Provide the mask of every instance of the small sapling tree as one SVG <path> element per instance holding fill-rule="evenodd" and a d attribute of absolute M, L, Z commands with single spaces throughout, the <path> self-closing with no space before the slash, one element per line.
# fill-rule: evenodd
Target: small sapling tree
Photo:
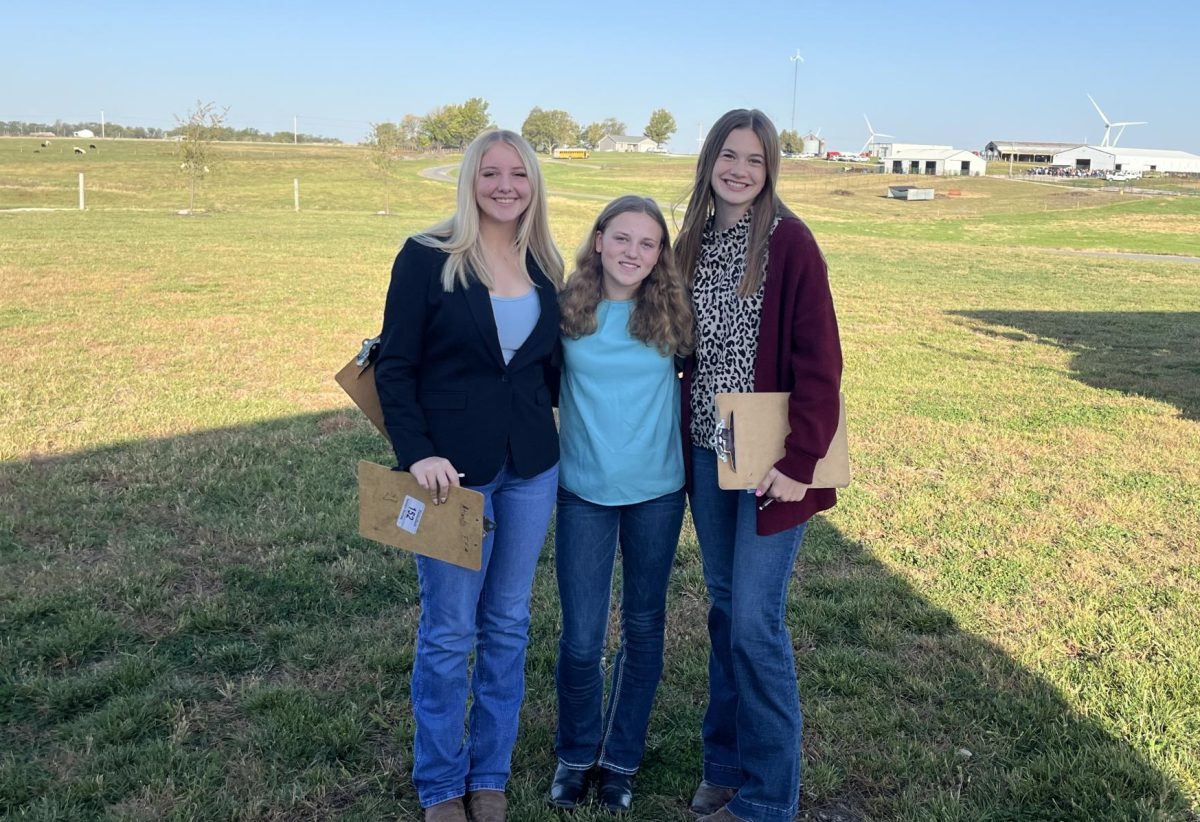
<path fill-rule="evenodd" d="M 203 179 L 217 163 L 213 146 L 224 124 L 228 111 L 228 107 L 218 110 L 213 102 L 204 103 L 198 100 L 196 107 L 183 118 L 176 116 L 178 126 L 173 133 L 178 139 L 177 155 L 181 162 L 180 167 L 188 182 L 189 198 L 187 214 L 193 213 L 196 191 Z"/>

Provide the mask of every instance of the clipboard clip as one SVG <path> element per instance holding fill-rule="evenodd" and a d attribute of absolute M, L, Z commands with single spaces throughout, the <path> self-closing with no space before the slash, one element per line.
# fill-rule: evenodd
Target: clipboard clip
<path fill-rule="evenodd" d="M 718 417 L 713 437 L 713 443 L 717 458 L 728 465 L 736 472 L 736 453 L 734 437 L 734 415 L 731 410 L 728 423 Z"/>
<path fill-rule="evenodd" d="M 354 360 L 355 364 L 360 367 L 365 367 L 371 363 L 378 348 L 381 338 L 381 334 L 377 336 L 363 340 L 362 347 Z"/>

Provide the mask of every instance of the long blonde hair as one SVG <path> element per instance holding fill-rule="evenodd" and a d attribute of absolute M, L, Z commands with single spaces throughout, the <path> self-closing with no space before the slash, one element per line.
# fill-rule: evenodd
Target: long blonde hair
<path fill-rule="evenodd" d="M 520 135 L 508 130 L 489 129 L 480 133 L 469 145 L 464 153 L 458 178 L 455 213 L 413 238 L 424 244 L 449 253 L 442 272 L 442 284 L 445 291 L 453 291 L 456 285 L 466 288 L 473 277 L 491 290 L 494 283 L 485 261 L 480 234 L 478 206 L 476 200 L 476 183 L 483 156 L 495 143 L 504 142 L 515 150 L 524 164 L 530 188 L 530 204 L 519 218 L 515 246 L 521 271 L 532 285 L 532 280 L 526 267 L 526 254 L 531 253 L 538 266 L 557 290 L 562 287 L 564 264 L 549 231 L 544 181 L 535 154 L 529 145 Z"/>
<path fill-rule="evenodd" d="M 766 261 L 771 229 L 776 217 L 796 217 L 775 193 L 780 167 L 780 152 L 777 131 L 768 117 L 757 109 L 737 109 L 725 113 L 711 128 L 705 140 L 697 163 L 696 174 L 682 228 L 674 244 L 676 259 L 689 285 L 692 281 L 705 227 L 710 216 L 716 212 L 711 182 L 713 170 L 724 144 L 732 131 L 742 128 L 750 128 L 763 144 L 765 180 L 762 189 L 753 202 L 744 278 L 739 288 L 739 296 L 746 299 L 757 292 L 766 276 Z"/>
<path fill-rule="evenodd" d="M 597 308 L 603 296 L 603 273 L 600 253 L 596 251 L 596 240 L 614 218 L 624 213 L 640 213 L 651 217 L 661 228 L 661 243 L 658 261 L 636 291 L 628 328 L 631 336 L 658 349 L 664 356 L 690 354 L 694 345 L 693 319 L 690 302 L 668 241 L 668 227 L 660 209 L 652 199 L 627 194 L 611 202 L 603 209 L 580 245 L 576 255 L 576 265 L 560 295 L 561 327 L 564 334 L 575 339 L 594 333 L 597 328 Z"/>

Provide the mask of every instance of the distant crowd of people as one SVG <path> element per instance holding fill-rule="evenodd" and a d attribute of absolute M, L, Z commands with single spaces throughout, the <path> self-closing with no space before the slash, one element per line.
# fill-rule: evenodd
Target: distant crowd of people
<path fill-rule="evenodd" d="M 1076 178 L 1104 178 L 1106 172 L 1099 169 L 1088 169 L 1060 166 L 1045 166 L 1027 169 L 1026 174 L 1036 176 L 1046 176 Z"/>

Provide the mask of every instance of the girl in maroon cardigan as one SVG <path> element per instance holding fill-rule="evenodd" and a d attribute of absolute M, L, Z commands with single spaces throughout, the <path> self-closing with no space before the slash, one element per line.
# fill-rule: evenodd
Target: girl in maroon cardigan
<path fill-rule="evenodd" d="M 680 268 L 690 279 L 696 318 L 696 350 L 685 369 L 682 416 L 689 466 L 690 500 L 711 602 L 708 623 L 712 646 L 709 663 L 710 701 L 703 724 L 703 779 L 691 803 L 703 822 L 792 820 L 799 810 L 801 718 L 791 639 L 783 617 L 793 566 L 809 517 L 836 504 L 834 490 L 809 488 L 816 462 L 825 455 L 837 427 L 842 357 L 824 257 L 807 227 L 779 199 L 775 191 L 781 157 L 775 126 L 758 110 L 729 111 L 710 129 L 700 155 L 687 214 L 674 248 Z M 789 432 L 784 453 L 753 494 L 719 489 L 713 440 L 716 392 L 789 392 Z"/>

